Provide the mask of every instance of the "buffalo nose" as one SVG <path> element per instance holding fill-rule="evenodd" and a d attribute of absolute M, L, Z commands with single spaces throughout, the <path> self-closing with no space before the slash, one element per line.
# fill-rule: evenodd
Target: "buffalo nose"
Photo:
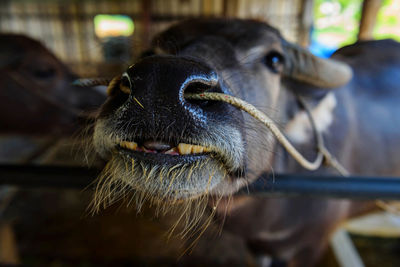
<path fill-rule="evenodd" d="M 155 113 L 163 111 L 170 113 L 178 114 L 179 110 L 190 111 L 194 109 L 203 108 L 207 105 L 208 101 L 198 100 L 191 100 L 185 99 L 185 94 L 192 93 L 199 93 L 208 91 L 221 92 L 217 75 L 215 71 L 205 64 L 188 58 L 169 56 L 151 56 L 143 59 L 132 67 L 128 69 L 127 73 L 132 81 L 132 87 L 131 94 L 142 103 L 147 112 L 154 112 Z"/>

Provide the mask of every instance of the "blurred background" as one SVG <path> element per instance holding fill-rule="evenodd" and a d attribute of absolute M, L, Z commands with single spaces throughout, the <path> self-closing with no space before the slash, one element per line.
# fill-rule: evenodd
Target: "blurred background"
<path fill-rule="evenodd" d="M 358 36 L 363 4 L 363 0 L 284 0 L 280 1 L 246 0 L 160 0 L 144 1 L 140 0 L 122 1 L 92 0 L 76 1 L 9 1 L 5 0 L 0 2 L 0 32 L 21 33 L 41 41 L 65 63 L 81 76 L 87 77 L 102 75 L 110 75 L 110 69 L 115 71 L 115 66 L 122 63 L 129 64 L 148 44 L 154 34 L 165 29 L 173 23 L 186 18 L 197 17 L 228 17 L 251 18 L 267 21 L 273 26 L 279 29 L 285 38 L 305 46 L 311 46 L 312 51 L 319 55 L 327 56 L 339 47 L 355 42 Z M 364 29 L 364 39 L 372 38 L 376 39 L 389 38 L 400 39 L 400 0 L 383 0 L 381 1 L 371 1 L 371 19 L 365 23 L 368 29 Z"/>
<path fill-rule="evenodd" d="M 400 0 L 187 0 L 83 0 L 79 1 L 21 0 L 1 0 L 0 5 L 0 64 L 0 164 L 27 164 L 77 166 L 87 166 L 87 161 L 81 148 L 86 135 L 76 134 L 79 128 L 92 122 L 91 114 L 104 100 L 104 88 L 83 91 L 70 86 L 77 77 L 113 77 L 130 65 L 147 46 L 154 35 L 180 20 L 196 17 L 227 17 L 250 18 L 265 21 L 278 28 L 286 39 L 308 48 L 316 55 L 328 58 L 337 48 L 362 40 L 391 38 L 400 41 Z M 182 240 L 171 238 L 167 246 L 164 234 L 174 220 L 171 216 L 149 222 L 153 214 L 145 212 L 139 217 L 133 212 L 112 207 L 99 215 L 89 216 L 86 209 L 90 201 L 91 192 L 67 189 L 23 189 L 10 186 L 0 186 L 0 265 L 5 262 L 11 266 L 117 266 L 168 266 L 176 264 L 175 259 L 183 253 Z M 347 229 L 352 232 L 352 238 L 366 266 L 400 266 L 400 238 L 399 217 L 388 215 L 373 218 L 367 222 L 348 224 Z M 212 255 L 227 267 L 235 263 L 247 266 L 254 264 L 243 243 L 227 232 L 216 238 L 217 228 L 206 234 L 191 259 L 182 259 L 179 264 L 183 266 L 193 266 L 193 259 L 205 254 Z M 331 249 L 320 266 L 339 266 Z M 44 99 L 28 90 L 31 86 L 40 91 L 50 87 L 49 97 Z M 32 43 L 31 39 L 20 39 L 6 34 L 22 34 L 41 43 Z M 14 99 L 18 104 L 21 116 L 16 118 Z M 92 102 L 82 102 L 89 94 Z M 87 116 L 81 117 L 82 112 L 88 112 Z M 146 233 L 136 231 L 145 228 Z M 21 76 L 26 83 L 21 85 Z"/>
<path fill-rule="evenodd" d="M 185 18 L 198 17 L 217 17 L 226 16 L 230 17 L 253 18 L 269 21 L 272 25 L 279 28 L 290 41 L 303 42 L 311 27 L 311 17 L 306 19 L 302 13 L 305 8 L 309 9 L 306 15 L 310 16 L 312 12 L 312 6 L 303 0 L 278 1 L 194 0 L 162 0 L 144 1 L 140 0 L 124 1 L 2 1 L 0 5 L 1 14 L 0 19 L 0 32 L 13 32 L 26 34 L 41 41 L 64 62 L 73 68 L 81 76 L 110 75 L 108 69 L 122 63 L 128 64 L 146 47 L 154 34 L 165 29 L 172 24 Z"/>

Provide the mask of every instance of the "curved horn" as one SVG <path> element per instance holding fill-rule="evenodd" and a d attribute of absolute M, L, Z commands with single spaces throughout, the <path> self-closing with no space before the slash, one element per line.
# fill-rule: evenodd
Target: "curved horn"
<path fill-rule="evenodd" d="M 284 73 L 285 76 L 322 88 L 326 88 L 330 89 L 339 87 L 345 85 L 351 80 L 353 73 L 352 68 L 346 63 L 331 59 L 324 59 L 313 55 L 308 51 L 296 45 L 286 42 L 283 44 L 286 54 L 286 59 Z"/>

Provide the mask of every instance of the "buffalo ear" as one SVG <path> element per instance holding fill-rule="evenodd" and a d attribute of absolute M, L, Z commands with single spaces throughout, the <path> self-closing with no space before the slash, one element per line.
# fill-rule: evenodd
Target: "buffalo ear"
<path fill-rule="evenodd" d="M 317 88 L 332 89 L 340 87 L 348 83 L 352 78 L 353 73 L 352 69 L 348 64 L 332 59 L 325 59 L 315 56 L 305 49 L 285 41 L 283 41 L 283 47 L 285 51 L 285 65 L 283 74 L 287 78 L 311 85 Z"/>

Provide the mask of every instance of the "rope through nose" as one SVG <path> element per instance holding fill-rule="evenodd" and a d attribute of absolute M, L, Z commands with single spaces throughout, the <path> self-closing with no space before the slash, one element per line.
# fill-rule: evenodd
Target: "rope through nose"
<path fill-rule="evenodd" d="M 213 100 L 226 102 L 246 112 L 269 128 L 273 134 L 281 144 L 287 151 L 300 165 L 309 170 L 315 170 L 319 168 L 324 160 L 327 165 L 332 167 L 343 176 L 349 176 L 350 174 L 346 168 L 338 162 L 338 161 L 327 149 L 324 144 L 321 132 L 317 131 L 314 120 L 309 108 L 305 102 L 301 97 L 297 96 L 298 100 L 305 110 L 310 121 L 317 140 L 317 150 L 318 154 L 315 160 L 311 162 L 306 159 L 300 154 L 283 134 L 272 120 L 265 114 L 246 101 L 232 96 L 220 93 L 204 92 L 206 93 L 194 94 L 188 94 L 184 97 L 188 99 L 205 100 Z M 375 202 L 378 207 L 391 214 L 400 215 L 400 206 L 398 201 L 388 202 L 380 200 L 376 200 Z"/>
<path fill-rule="evenodd" d="M 321 134 L 315 130 L 317 137 L 317 150 L 318 154 L 315 160 L 311 162 L 304 157 L 290 142 L 279 129 L 270 117 L 269 117 L 251 104 L 239 98 L 221 93 L 203 93 L 199 94 L 188 94 L 184 97 L 188 99 L 205 100 L 213 100 L 226 102 L 239 109 L 244 111 L 262 123 L 267 127 L 286 150 L 300 165 L 309 170 L 315 170 L 320 167 L 324 158 L 327 163 L 339 171 L 343 175 L 347 174 L 347 172 L 326 149 L 323 144 Z M 312 121 L 313 129 L 315 129 L 314 123 Z"/>

